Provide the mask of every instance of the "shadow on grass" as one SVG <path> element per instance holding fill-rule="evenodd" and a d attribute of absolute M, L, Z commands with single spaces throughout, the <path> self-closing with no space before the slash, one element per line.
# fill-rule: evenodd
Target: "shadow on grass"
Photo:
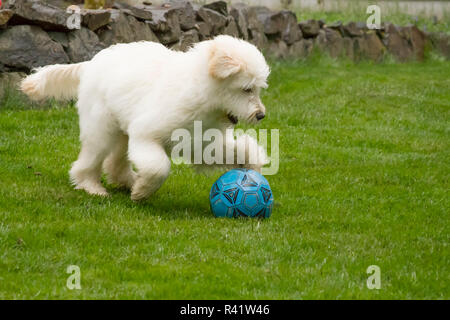
<path fill-rule="evenodd" d="M 195 196 L 190 197 L 188 193 L 184 193 L 180 190 L 174 191 L 166 189 L 158 191 L 146 200 L 135 202 L 130 199 L 130 192 L 127 188 L 108 185 L 106 187 L 111 199 L 121 198 L 120 202 L 126 209 L 136 210 L 146 215 L 154 216 L 158 216 L 165 220 L 178 219 L 196 219 L 206 217 L 214 218 L 213 214 L 210 212 L 209 203 L 209 199 L 201 197 Z"/>

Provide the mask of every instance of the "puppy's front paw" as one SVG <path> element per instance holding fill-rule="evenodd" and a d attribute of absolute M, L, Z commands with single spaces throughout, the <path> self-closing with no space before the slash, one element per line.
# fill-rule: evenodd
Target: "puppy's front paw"
<path fill-rule="evenodd" d="M 142 186 L 136 186 L 136 184 L 135 184 L 132 189 L 131 196 L 131 200 L 135 202 L 140 202 L 148 198 L 149 194 L 148 190 Z"/>
<path fill-rule="evenodd" d="M 109 195 L 105 188 L 102 186 L 98 184 L 92 183 L 80 183 L 82 184 L 78 184 L 75 188 L 77 190 L 83 190 L 92 195 L 96 195 L 105 197 L 109 196 Z"/>
<path fill-rule="evenodd" d="M 142 194 L 134 193 L 132 193 L 131 196 L 131 200 L 134 202 L 141 202 L 145 200 L 146 198 L 146 196 Z"/>
<path fill-rule="evenodd" d="M 269 161 L 266 152 L 262 146 L 258 145 L 257 141 L 253 137 L 246 135 L 242 135 L 237 138 L 236 142 L 238 158 L 242 159 L 243 157 L 245 160 L 244 167 L 260 172 L 263 166 L 269 163 Z M 246 154 L 242 154 L 243 151 Z"/>
<path fill-rule="evenodd" d="M 138 174 L 138 177 L 135 182 L 132 188 L 131 195 L 131 200 L 135 201 L 136 202 L 142 201 L 146 199 L 150 196 L 159 188 L 161 184 L 155 184 L 152 179 L 148 179 L 144 177 L 140 177 Z"/>

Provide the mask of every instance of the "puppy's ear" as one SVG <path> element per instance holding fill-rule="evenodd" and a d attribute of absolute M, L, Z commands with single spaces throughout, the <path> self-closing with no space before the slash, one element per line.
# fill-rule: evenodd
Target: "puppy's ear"
<path fill-rule="evenodd" d="M 216 45 L 211 48 L 211 53 L 209 63 L 209 74 L 213 77 L 219 79 L 224 79 L 234 74 L 235 74 L 241 70 L 242 66 L 241 62 L 239 61 L 231 55 L 222 50 L 219 46 Z"/>

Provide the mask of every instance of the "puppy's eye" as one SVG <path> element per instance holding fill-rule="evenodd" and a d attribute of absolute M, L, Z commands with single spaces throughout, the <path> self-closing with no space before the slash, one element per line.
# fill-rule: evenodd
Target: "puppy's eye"
<path fill-rule="evenodd" d="M 253 89 L 251 88 L 246 88 L 242 90 L 246 93 L 252 93 L 253 91 Z"/>

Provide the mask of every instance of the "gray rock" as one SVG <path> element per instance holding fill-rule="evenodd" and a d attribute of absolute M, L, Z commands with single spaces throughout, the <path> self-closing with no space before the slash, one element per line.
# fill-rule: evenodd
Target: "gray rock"
<path fill-rule="evenodd" d="M 322 28 L 326 28 L 334 30 L 338 32 L 339 32 L 340 35 L 343 36 L 345 35 L 343 28 L 344 28 L 342 21 L 337 21 L 329 24 L 325 24 Z"/>
<path fill-rule="evenodd" d="M 249 35 L 248 41 L 255 45 L 261 50 L 266 49 L 269 43 L 268 39 L 264 31 L 264 26 L 262 22 L 271 12 L 268 8 L 264 7 L 248 7 L 248 13 L 247 17 L 248 25 L 248 37 Z"/>
<path fill-rule="evenodd" d="M 250 28 L 260 31 L 262 30 L 264 33 L 272 38 L 281 39 L 289 45 L 302 38 L 301 31 L 297 23 L 297 19 L 294 13 L 286 10 L 277 12 L 273 12 L 264 7 L 256 7 L 255 9 L 251 8 L 250 11 Z M 253 24 L 255 27 L 252 28 Z"/>
<path fill-rule="evenodd" d="M 194 28 L 196 21 L 196 13 L 191 3 L 191 2 L 183 0 L 172 0 L 171 3 L 171 8 L 168 10 L 174 10 L 178 16 L 178 18 L 181 29 L 185 31 Z"/>
<path fill-rule="evenodd" d="M 354 60 L 369 59 L 375 61 L 381 61 L 383 57 L 386 50 L 383 44 L 374 31 L 369 33 L 365 33 L 363 37 L 357 37 L 353 38 L 354 44 Z"/>
<path fill-rule="evenodd" d="M 153 16 L 152 20 L 147 21 L 152 29 L 156 33 L 163 43 L 171 43 L 175 42 L 180 38 L 182 30 L 186 31 L 195 27 L 196 19 L 196 14 L 191 3 L 184 0 L 174 0 L 162 6 L 152 6 L 147 8 L 152 12 Z"/>
<path fill-rule="evenodd" d="M 56 7 L 60 8 L 64 10 L 70 5 L 79 5 L 77 6 L 83 7 L 83 4 L 85 0 L 43 0 L 43 1 Z M 108 2 L 109 0 L 105 1 Z"/>
<path fill-rule="evenodd" d="M 364 34 L 363 29 L 359 28 L 355 22 L 350 22 L 342 27 L 343 32 L 343 36 L 352 37 L 356 37 L 365 35 Z"/>
<path fill-rule="evenodd" d="M 258 48 L 261 50 L 265 50 L 267 47 L 269 43 L 269 41 L 267 37 L 264 33 L 257 30 L 249 30 L 249 39 L 248 41 L 253 44 Z"/>
<path fill-rule="evenodd" d="M 232 16 L 228 16 L 227 19 L 227 24 L 225 28 L 223 33 L 237 38 L 238 36 L 239 38 L 239 32 L 238 27 L 233 17 Z"/>
<path fill-rule="evenodd" d="M 253 7 L 248 7 L 247 15 L 248 29 L 252 31 L 253 34 L 255 30 L 256 31 L 260 32 L 258 33 L 263 33 L 265 32 L 265 28 L 264 23 L 268 16 L 269 16 L 273 13 L 268 8 L 260 6 L 251 6 Z"/>
<path fill-rule="evenodd" d="M 162 7 L 155 7 L 151 9 L 152 13 L 152 19 L 146 22 L 150 26 L 153 31 L 160 32 L 167 32 L 174 28 L 180 29 L 178 17 L 173 10 L 168 10 L 168 8 Z"/>
<path fill-rule="evenodd" d="M 355 61 L 359 61 L 365 58 L 366 52 L 368 51 L 367 44 L 364 38 L 360 37 L 359 37 L 352 39 L 353 41 L 353 49 L 354 59 Z"/>
<path fill-rule="evenodd" d="M 93 31 L 95 31 L 100 28 L 109 24 L 111 16 L 111 12 L 108 10 L 82 10 L 81 13 L 82 21 L 82 25 L 86 26 L 88 28 Z"/>
<path fill-rule="evenodd" d="M 420 30 L 415 26 L 408 26 L 400 28 L 400 33 L 404 39 L 406 39 L 411 47 L 413 52 L 415 56 L 415 59 L 420 61 L 424 60 L 425 56 L 425 49 L 428 42 L 427 36 Z"/>
<path fill-rule="evenodd" d="M 342 21 L 338 20 L 340 21 L 331 22 L 333 23 L 328 23 L 322 26 L 321 28 L 325 27 L 328 28 L 335 29 L 335 30 L 342 27 L 343 25 Z"/>
<path fill-rule="evenodd" d="M 137 5 L 133 6 L 123 2 L 115 2 L 113 6 L 113 8 L 118 9 L 125 13 L 129 15 L 131 15 L 139 20 L 151 20 L 152 18 L 152 12 L 149 10 L 147 10 L 148 6 L 142 5 Z"/>
<path fill-rule="evenodd" d="M 266 50 L 267 54 L 268 55 L 274 58 L 286 58 L 288 55 L 288 47 L 286 43 L 284 41 L 277 39 L 278 40 L 271 41 L 268 46 Z"/>
<path fill-rule="evenodd" d="M 192 2 L 192 6 L 195 13 L 197 14 L 198 10 L 202 7 L 199 3 L 195 2 Z"/>
<path fill-rule="evenodd" d="M 383 41 L 389 53 L 390 53 L 398 60 L 402 62 L 409 60 L 413 57 L 414 53 L 407 40 L 401 36 L 400 32 L 398 28 L 392 24 L 390 24 L 386 27 L 386 31 L 384 36 Z"/>
<path fill-rule="evenodd" d="M 281 12 L 274 13 L 270 12 L 266 13 L 268 14 L 261 14 L 257 15 L 264 27 L 264 33 L 268 35 L 275 35 L 279 34 L 283 31 L 284 23 L 284 19 L 281 13 Z"/>
<path fill-rule="evenodd" d="M 351 60 L 355 60 L 354 47 L 353 39 L 348 37 L 343 37 L 343 54 Z"/>
<path fill-rule="evenodd" d="M 178 41 L 181 35 L 181 28 L 179 20 L 178 11 L 170 8 L 163 7 L 151 8 L 153 17 L 151 21 L 146 21 L 150 26 L 157 36 L 161 43 L 165 44 L 169 44 Z"/>
<path fill-rule="evenodd" d="M 67 22 L 68 19 L 71 14 L 57 7 L 38 0 L 16 0 L 10 1 L 6 4 L 7 9 L 13 10 L 14 14 L 8 23 L 14 25 L 26 24 L 39 25 L 45 30 L 65 31 L 69 30 Z"/>
<path fill-rule="evenodd" d="M 225 16 L 229 15 L 228 14 L 228 12 L 227 3 L 224 1 L 216 1 L 202 6 L 208 9 L 210 9 L 219 13 Z"/>
<path fill-rule="evenodd" d="M 431 43 L 434 49 L 448 59 L 450 59 L 450 35 L 447 35 L 443 33 L 432 33 L 429 35 L 431 42 Z"/>
<path fill-rule="evenodd" d="M 61 44 L 65 50 L 69 47 L 68 33 L 64 32 L 53 31 L 49 31 L 48 34 L 52 40 Z"/>
<path fill-rule="evenodd" d="M 213 10 L 203 7 L 201 7 L 197 12 L 197 14 L 200 20 L 205 22 L 206 23 L 210 26 L 211 34 L 214 35 L 222 34 L 227 23 L 227 18 L 223 15 Z"/>
<path fill-rule="evenodd" d="M 172 50 L 181 51 L 186 51 L 190 48 L 196 43 L 199 42 L 199 35 L 197 30 L 193 29 L 182 33 L 182 34 L 179 40 L 176 44 L 171 47 Z"/>
<path fill-rule="evenodd" d="M 383 44 L 380 39 L 377 35 L 376 32 L 369 32 L 364 34 L 364 38 L 366 42 L 366 46 L 367 50 L 365 54 L 367 58 L 377 62 L 381 61 L 383 57 L 386 50 Z"/>
<path fill-rule="evenodd" d="M 13 11 L 9 9 L 2 9 L 4 10 L 0 10 L 0 27 L 1 27 L 5 26 L 13 15 Z"/>
<path fill-rule="evenodd" d="M 367 26 L 367 22 L 359 21 L 357 22 L 356 23 L 356 27 L 365 31 L 369 30 Z M 380 27 L 382 27 L 383 23 L 382 22 Z"/>
<path fill-rule="evenodd" d="M 69 57 L 70 61 L 74 63 L 86 61 L 91 60 L 100 50 L 104 49 L 104 45 L 100 43 L 98 36 L 92 31 L 86 28 L 80 28 L 82 29 L 73 31 L 68 34 L 68 43 L 67 47 L 66 52 Z"/>
<path fill-rule="evenodd" d="M 283 23 L 283 28 L 281 32 L 281 39 L 288 44 L 291 44 L 301 39 L 302 38 L 302 34 L 301 30 L 298 25 L 297 20 L 296 14 L 290 11 L 284 10 L 280 12 L 280 13 L 283 18 L 284 24 Z"/>
<path fill-rule="evenodd" d="M 210 39 L 211 35 L 211 29 L 209 25 L 205 22 L 197 22 L 194 27 L 198 32 L 200 40 L 202 41 L 205 40 Z"/>
<path fill-rule="evenodd" d="M 152 31 L 147 23 L 139 21 L 132 16 L 117 11 L 113 11 L 111 16 L 112 22 L 105 28 L 100 29 L 98 32 L 98 36 L 101 42 L 108 46 L 117 43 L 127 43 L 144 40 L 149 41 L 159 42 L 157 37 Z"/>
<path fill-rule="evenodd" d="M 319 33 L 320 27 L 319 21 L 315 20 L 308 20 L 299 23 L 299 26 L 303 34 L 303 37 L 306 38 L 312 38 L 316 37 Z"/>
<path fill-rule="evenodd" d="M 344 54 L 344 46 L 343 39 L 338 31 L 330 28 L 325 28 L 320 30 L 318 35 L 315 39 L 315 44 L 320 50 L 328 53 L 331 57 L 335 58 L 340 56 Z"/>
<path fill-rule="evenodd" d="M 23 25 L 18 26 L 14 26 L 0 33 L 0 63 L 7 66 L 20 70 L 29 71 L 33 68 L 50 64 L 64 63 L 68 63 L 69 59 L 61 45 L 51 39 L 47 33 L 37 26 Z"/>
<path fill-rule="evenodd" d="M 324 51 L 326 46 L 327 39 L 326 38 L 325 32 L 324 30 L 320 30 L 318 35 L 317 36 L 314 40 L 315 45 L 320 49 L 318 50 Z"/>
<path fill-rule="evenodd" d="M 367 26 L 367 22 L 363 22 L 359 21 L 360 22 L 356 22 L 356 28 L 357 28 L 363 31 L 364 32 L 366 32 L 370 30 Z M 381 23 L 380 28 L 379 30 L 383 30 L 383 23 Z"/>
<path fill-rule="evenodd" d="M 302 59 L 307 58 L 311 53 L 313 49 L 313 40 L 311 39 L 301 39 L 301 40 L 294 43 L 288 48 L 288 57 Z"/>
<path fill-rule="evenodd" d="M 239 3 L 234 5 L 233 5 L 230 10 L 230 14 L 234 19 L 236 22 L 239 34 L 239 37 L 245 39 L 246 41 L 249 37 L 248 32 L 248 8 L 245 4 Z"/>

